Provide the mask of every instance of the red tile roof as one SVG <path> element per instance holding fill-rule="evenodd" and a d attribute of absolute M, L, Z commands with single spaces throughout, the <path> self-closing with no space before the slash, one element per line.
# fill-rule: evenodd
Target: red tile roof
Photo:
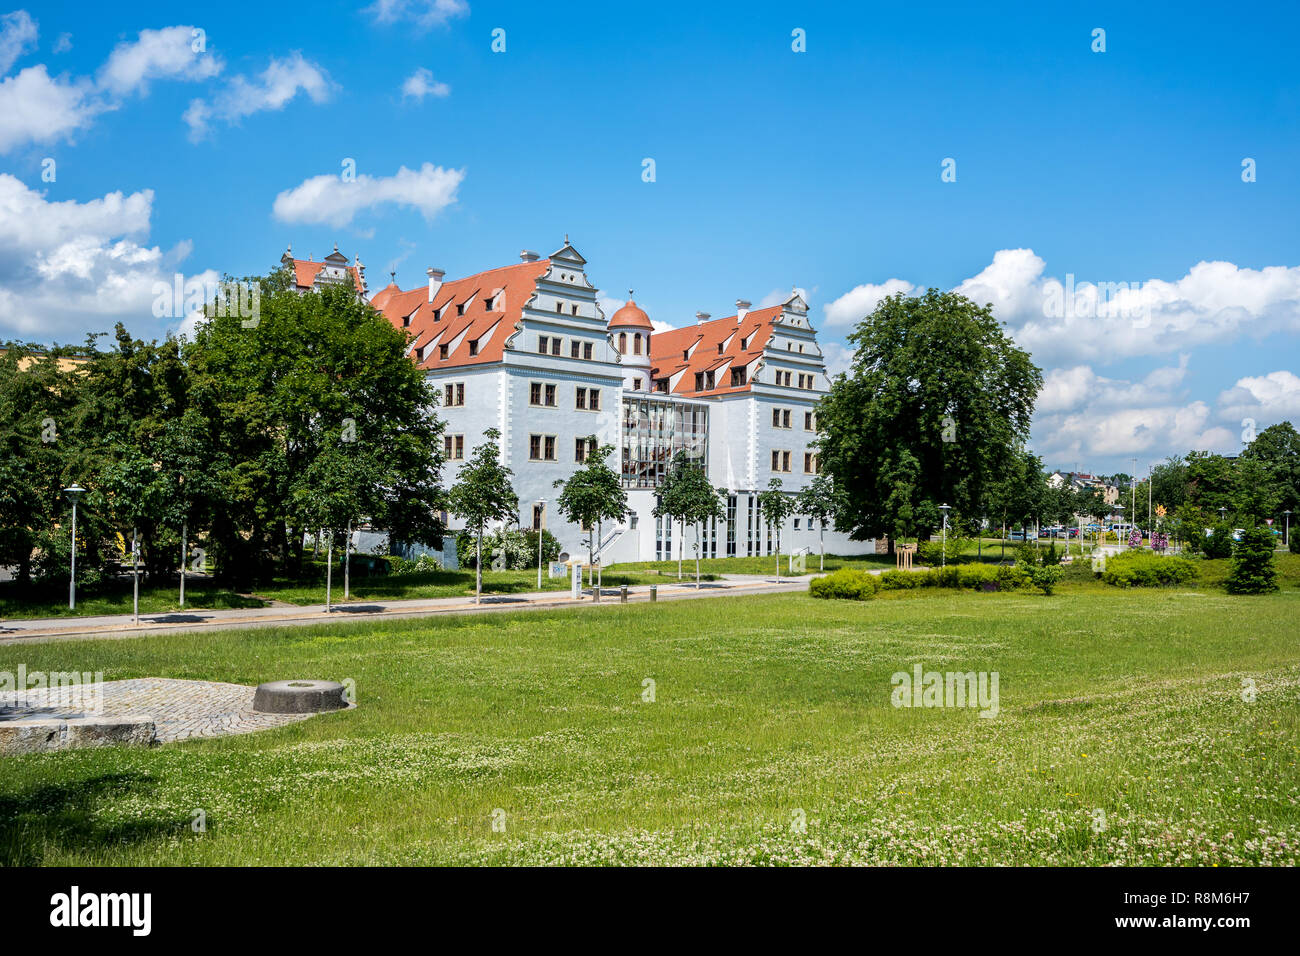
<path fill-rule="evenodd" d="M 630 298 L 624 305 L 614 312 L 608 323 L 609 329 L 620 328 L 636 328 L 651 331 L 653 327 L 648 315 Z"/>
<path fill-rule="evenodd" d="M 694 397 L 723 395 L 748 391 L 753 377 L 752 363 L 761 356 L 773 330 L 773 320 L 783 312 L 781 305 L 749 311 L 738 324 L 735 315 L 664 332 L 653 333 L 650 342 L 653 379 L 670 378 L 679 372 L 683 372 L 672 393 Z M 695 374 L 719 369 L 724 365 L 729 366 L 715 382 L 715 388 L 696 391 Z M 745 385 L 730 386 L 730 368 L 748 366 Z M 746 348 L 741 349 L 741 341 L 745 340 Z M 689 358 L 683 355 L 689 349 Z M 720 354 L 719 345 L 724 346 Z"/>
<path fill-rule="evenodd" d="M 324 266 L 323 262 L 293 259 L 294 276 L 296 285 L 301 288 L 310 288 L 314 285 L 316 277 Z M 358 292 L 365 293 L 364 284 L 356 266 L 348 266 L 348 271 L 352 276 L 355 285 Z"/>
<path fill-rule="evenodd" d="M 463 278 L 444 282 L 437 292 L 433 304 L 429 303 L 427 285 L 404 291 L 391 283 L 371 299 L 371 304 L 385 315 L 396 328 L 406 328 L 412 335 L 413 356 L 421 368 L 432 370 L 497 362 L 502 359 L 504 343 L 522 317 L 523 308 L 533 295 L 537 280 L 551 267 L 549 258 L 494 269 Z M 470 343 L 479 341 L 490 332 L 491 336 L 474 354 L 470 355 Z M 453 346 L 445 360 L 439 360 L 439 345 Z M 494 298 L 494 311 L 487 311 L 486 300 Z M 418 349 L 425 349 L 423 362 L 419 359 Z"/>

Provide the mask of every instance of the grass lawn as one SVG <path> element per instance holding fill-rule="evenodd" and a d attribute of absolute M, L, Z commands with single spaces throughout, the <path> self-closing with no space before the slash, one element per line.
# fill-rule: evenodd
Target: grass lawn
<path fill-rule="evenodd" d="M 0 786 L 0 861 L 6 864 L 719 863 L 1295 864 L 1300 861 L 1300 647 L 1296 626 L 1300 590 L 1246 599 L 1203 587 L 1123 592 L 1088 583 L 1047 598 L 1019 593 L 897 592 L 868 603 L 830 602 L 789 594 L 494 616 L 376 622 L 0 647 L 0 670 L 104 670 L 109 679 L 158 675 L 254 683 L 291 677 L 355 679 L 360 707 L 263 733 L 142 750 L 101 750 L 6 758 Z M 984 720 L 973 709 L 891 707 L 891 675 L 919 663 L 927 669 L 999 672 L 1000 714 Z M 206 812 L 207 832 L 191 832 L 196 809 Z M 655 681 L 653 703 L 643 699 L 646 678 Z"/>

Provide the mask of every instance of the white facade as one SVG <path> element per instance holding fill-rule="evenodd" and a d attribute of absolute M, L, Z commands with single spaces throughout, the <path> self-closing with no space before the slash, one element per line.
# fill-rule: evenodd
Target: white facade
<path fill-rule="evenodd" d="M 702 531 L 702 557 L 773 555 L 777 544 L 763 525 L 754 497 L 774 478 L 782 479 L 782 491 L 797 492 L 814 477 L 815 403 L 826 392 L 827 374 L 802 299 L 795 295 L 779 309 L 763 310 L 765 345 L 733 358 L 723 353 L 735 347 L 722 322 L 752 329 L 757 321 L 744 315 L 699 324 L 699 342 L 679 350 L 692 365 L 669 373 L 650 354 L 652 336 L 646 319 L 642 354 L 631 354 L 632 335 L 643 338 L 638 328 L 611 328 L 585 271 L 585 260 L 567 243 L 545 261 L 525 253 L 524 263 L 446 284 L 432 278 L 427 298 L 392 287 L 375 296 L 375 303 L 393 322 L 413 329 L 413 353 L 443 398 L 436 412 L 444 421 L 448 458 L 444 474 L 449 485 L 489 427 L 499 430 L 503 462 L 512 470 L 521 527 L 533 528 L 538 517 L 571 556 L 587 556 L 586 533 L 560 516 L 554 504 L 559 491 L 554 485 L 578 468 L 588 436 L 615 449 L 610 465 L 623 471 L 631 512 L 625 521 L 602 529 L 601 560 L 606 564 L 694 556 L 696 529 L 680 530 L 653 516 L 656 499 L 653 485 L 678 449 L 704 461 L 712 484 L 729 489 L 728 520 Z M 741 387 L 697 394 L 685 388 L 706 357 L 718 370 L 710 381 L 731 381 L 729 365 L 745 362 L 748 378 Z M 819 532 L 816 523 L 798 514 L 788 520 L 781 536 L 781 553 L 803 548 L 818 553 Z M 873 542 L 856 542 L 828 529 L 824 541 L 828 553 L 871 553 Z M 527 298 L 511 291 L 521 273 L 528 273 Z M 466 359 L 465 338 L 478 336 L 475 354 Z M 676 341 L 694 336 L 685 329 L 666 334 Z M 473 300 L 497 296 L 475 314 Z M 460 313 L 462 329 L 447 313 Z M 696 352 L 707 344 L 717 355 Z M 524 301 L 500 303 L 513 294 Z"/>

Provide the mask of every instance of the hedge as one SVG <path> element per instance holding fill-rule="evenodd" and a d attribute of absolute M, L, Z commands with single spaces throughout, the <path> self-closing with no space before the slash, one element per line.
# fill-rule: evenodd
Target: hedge
<path fill-rule="evenodd" d="M 883 590 L 902 590 L 918 588 L 956 588 L 986 591 L 1003 591 L 1014 590 L 1024 585 L 1028 576 L 1025 571 L 1018 567 L 974 563 L 912 572 L 894 570 L 885 572 L 880 576 L 879 587 Z"/>
<path fill-rule="evenodd" d="M 813 579 L 809 588 L 812 597 L 823 599 L 867 600 L 874 598 L 877 588 L 874 576 L 860 570 L 849 568 L 842 568 L 827 575 Z"/>
<path fill-rule="evenodd" d="M 1197 569 L 1189 560 L 1171 556 L 1158 556 L 1148 551 L 1135 550 L 1107 558 L 1105 568 L 1101 576 L 1106 584 L 1121 587 L 1156 587 L 1183 584 L 1197 577 Z"/>

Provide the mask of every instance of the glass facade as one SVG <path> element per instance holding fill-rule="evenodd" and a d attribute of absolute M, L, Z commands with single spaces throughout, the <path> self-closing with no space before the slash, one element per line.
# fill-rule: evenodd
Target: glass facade
<path fill-rule="evenodd" d="M 689 460 L 704 468 L 707 461 L 708 431 L 708 408 L 705 404 L 686 402 L 671 397 L 640 394 L 623 396 L 621 435 L 622 480 L 625 487 L 638 488 L 653 488 L 661 484 L 677 452 L 684 452 Z"/>

